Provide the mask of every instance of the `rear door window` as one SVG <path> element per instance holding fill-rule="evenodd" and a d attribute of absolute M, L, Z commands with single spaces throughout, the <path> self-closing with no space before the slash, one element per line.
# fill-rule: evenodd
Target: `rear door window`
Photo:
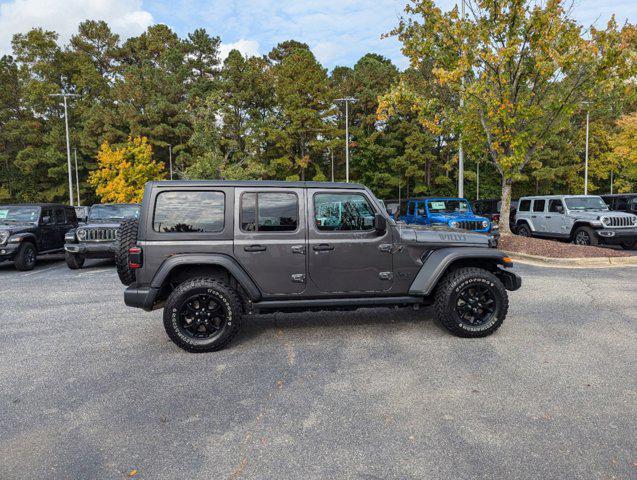
<path fill-rule="evenodd" d="M 223 231 L 224 225 L 225 197 L 224 192 L 214 191 L 172 191 L 159 193 L 156 200 L 153 222 L 153 230 L 157 232 L 169 233 L 184 232 L 206 232 L 211 233 Z"/>
<path fill-rule="evenodd" d="M 241 213 L 240 218 L 242 230 L 250 232 L 278 232 L 293 231 L 297 230 L 298 224 L 298 198 L 295 193 L 277 192 L 247 192 L 242 194 L 241 199 Z"/>
<path fill-rule="evenodd" d="M 533 212 L 543 212 L 545 208 L 545 200 L 534 200 L 533 205 Z"/>

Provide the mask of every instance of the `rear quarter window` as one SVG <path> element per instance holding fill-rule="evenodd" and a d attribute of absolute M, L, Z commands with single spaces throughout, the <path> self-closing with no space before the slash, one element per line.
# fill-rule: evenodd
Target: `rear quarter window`
<path fill-rule="evenodd" d="M 225 196 L 223 192 L 215 191 L 172 191 L 159 193 L 156 199 L 153 220 L 153 228 L 154 232 L 169 233 L 190 232 L 213 233 L 222 231 L 224 227 L 225 201 Z"/>

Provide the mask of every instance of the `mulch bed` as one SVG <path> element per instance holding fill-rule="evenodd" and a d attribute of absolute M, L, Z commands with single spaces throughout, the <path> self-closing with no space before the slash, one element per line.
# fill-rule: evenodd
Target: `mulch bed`
<path fill-rule="evenodd" d="M 580 258 L 603 257 L 625 257 L 632 256 L 628 253 L 623 251 L 600 247 L 575 245 L 570 243 L 535 238 L 523 237 L 516 235 L 503 235 L 500 239 L 498 248 L 507 251 L 556 258 Z"/>

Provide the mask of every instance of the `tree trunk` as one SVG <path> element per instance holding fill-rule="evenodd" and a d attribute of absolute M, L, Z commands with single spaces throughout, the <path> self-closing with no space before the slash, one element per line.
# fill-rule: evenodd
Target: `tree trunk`
<path fill-rule="evenodd" d="M 509 222 L 512 186 L 512 179 L 503 178 L 502 183 L 501 201 L 500 218 L 499 223 L 500 233 L 504 235 L 512 233 L 510 229 Z"/>

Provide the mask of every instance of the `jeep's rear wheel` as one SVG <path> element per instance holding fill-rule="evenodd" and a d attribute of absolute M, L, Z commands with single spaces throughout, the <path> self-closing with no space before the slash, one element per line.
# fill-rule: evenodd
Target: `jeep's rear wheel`
<path fill-rule="evenodd" d="M 576 229 L 574 233 L 573 239 L 575 244 L 580 245 L 586 245 L 593 246 L 598 244 L 598 240 L 591 228 L 586 226 L 583 226 Z"/>
<path fill-rule="evenodd" d="M 518 225 L 516 230 L 517 230 L 516 234 L 520 236 L 527 237 L 531 237 L 531 232 L 529 227 L 525 224 L 521 224 L 519 225 Z"/>
<path fill-rule="evenodd" d="M 37 259 L 37 252 L 35 247 L 32 243 L 28 241 L 24 241 L 19 247 L 17 253 L 15 257 L 14 264 L 16 269 L 22 271 L 27 271 L 31 270 L 35 267 Z"/>
<path fill-rule="evenodd" d="M 129 249 L 135 245 L 137 240 L 139 220 L 134 218 L 125 218 L 119 226 L 117 233 L 117 238 L 115 248 L 115 259 L 117 272 L 121 282 L 125 285 L 131 285 L 135 280 L 135 272 L 129 267 Z"/>
<path fill-rule="evenodd" d="M 85 261 L 84 256 L 68 252 L 65 252 L 65 257 L 67 265 L 70 269 L 81 269 Z"/>
<path fill-rule="evenodd" d="M 483 337 L 491 334 L 500 327 L 508 311 L 508 296 L 506 290 L 498 278 L 490 271 L 479 268 L 469 267 L 454 270 L 447 274 L 439 283 L 435 297 L 435 308 L 438 320 L 446 329 L 456 336 L 467 337 Z"/>
<path fill-rule="evenodd" d="M 176 287 L 169 296 L 164 309 L 163 318 L 165 330 L 171 340 L 182 349 L 192 352 L 206 352 L 215 351 L 223 348 L 231 342 L 238 332 L 242 314 L 242 303 L 236 291 L 224 283 L 207 277 L 188 280 Z"/>

